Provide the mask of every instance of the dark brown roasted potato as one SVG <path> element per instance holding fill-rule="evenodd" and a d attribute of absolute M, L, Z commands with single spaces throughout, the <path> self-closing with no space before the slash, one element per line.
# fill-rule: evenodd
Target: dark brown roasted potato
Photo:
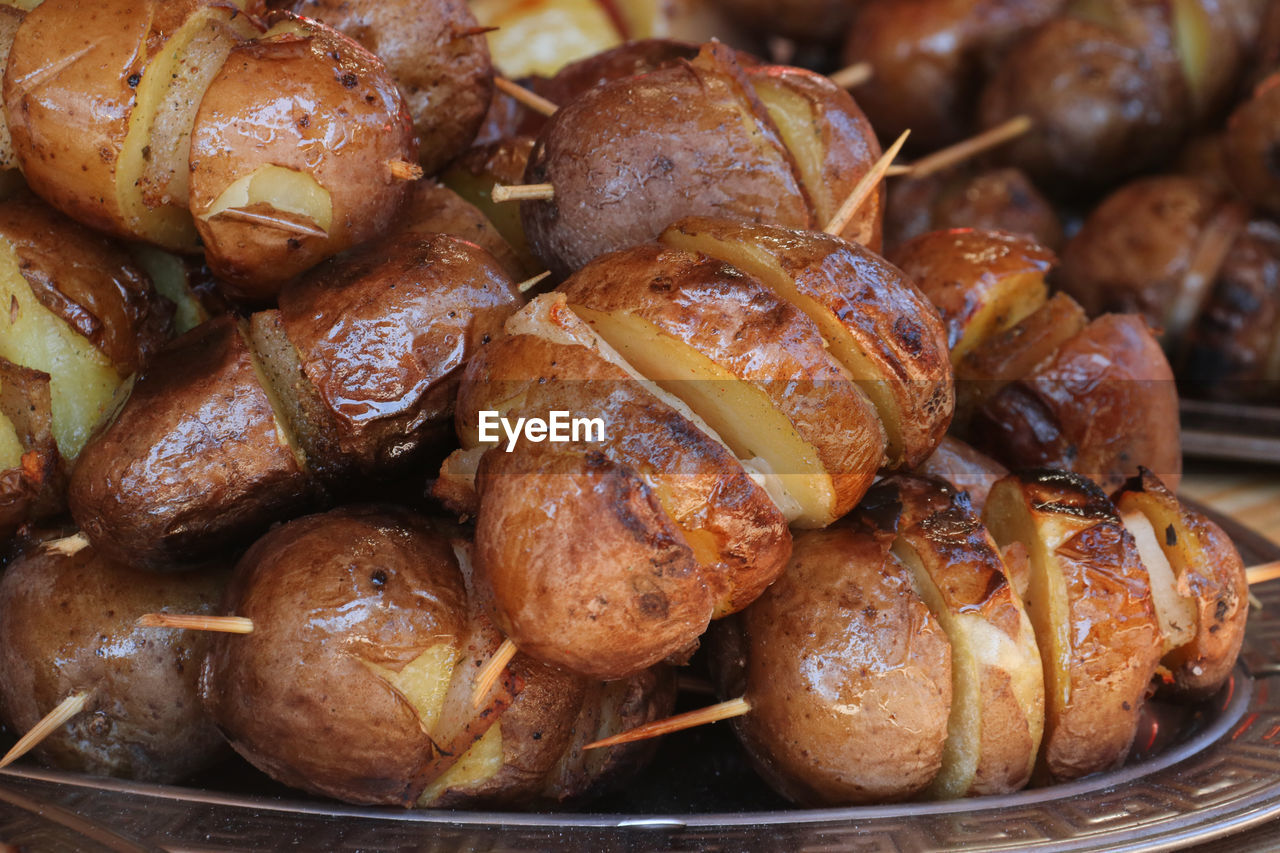
<path fill-rule="evenodd" d="M 1056 211 L 1022 171 L 1016 168 L 970 169 L 962 167 L 917 179 L 906 177 L 890 183 L 886 205 L 885 244 L 890 253 L 899 245 L 924 233 L 949 228 L 971 228 L 983 231 L 1001 231 L 1024 237 L 1056 251 L 1062 242 L 1063 228 Z"/>
<path fill-rule="evenodd" d="M 515 136 L 476 146 L 457 159 L 441 176 L 442 182 L 483 214 L 514 252 L 521 280 L 536 275 L 544 269 L 534 257 L 522 224 L 519 205 L 493 203 L 491 195 L 494 184 L 515 185 L 522 181 L 534 143 L 533 137 Z M 411 197 L 405 218 L 412 218 L 414 201 Z"/>
<path fill-rule="evenodd" d="M 225 752 L 224 742 L 199 703 L 197 684 L 200 662 L 211 643 L 212 634 L 140 627 L 135 622 L 143 614 L 162 611 L 201 614 L 214 613 L 226 581 L 226 571 L 152 574 L 106 558 L 75 536 L 32 546 L 9 565 L 0 583 L 0 716 L 11 731 L 25 732 L 63 700 L 82 692 L 87 697 L 83 711 L 42 741 L 33 754 L 42 762 L 68 770 L 170 784 L 214 764 Z"/>
<path fill-rule="evenodd" d="M 1228 122 L 1223 142 L 1225 163 L 1235 188 L 1243 197 L 1273 214 L 1280 212 L 1280 179 L 1275 172 L 1275 152 L 1280 140 L 1280 73 L 1267 78 L 1259 84 L 1254 94 L 1233 112 Z"/>
<path fill-rule="evenodd" d="M 957 491 L 968 493 L 974 509 L 979 513 L 983 511 L 988 495 L 994 483 L 1008 474 L 1008 470 L 994 459 L 952 436 L 946 436 L 934 453 L 913 471 L 917 475 L 950 483 Z"/>

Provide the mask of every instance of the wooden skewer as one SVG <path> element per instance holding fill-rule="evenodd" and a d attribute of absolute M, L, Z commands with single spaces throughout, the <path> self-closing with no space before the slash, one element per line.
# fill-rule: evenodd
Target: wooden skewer
<path fill-rule="evenodd" d="M 70 536 L 48 541 L 42 546 L 43 550 L 60 554 L 64 556 L 72 556 L 90 545 L 89 541 L 83 533 L 77 533 Z"/>
<path fill-rule="evenodd" d="M 422 167 L 417 164 L 402 160 L 388 160 L 387 165 L 392 175 L 396 180 L 409 181 L 420 180 L 424 174 Z"/>
<path fill-rule="evenodd" d="M 495 184 L 491 192 L 491 197 L 494 202 L 501 203 L 512 201 L 535 200 L 552 200 L 555 194 L 553 185 L 549 183 L 542 184 L 510 185 Z"/>
<path fill-rule="evenodd" d="M 490 692 L 495 682 L 517 652 L 517 646 L 509 639 L 504 639 L 492 658 L 488 661 L 478 674 L 472 696 L 472 708 L 477 708 L 482 705 Z"/>
<path fill-rule="evenodd" d="M 229 208 L 219 212 L 216 216 L 263 226 L 303 236 L 326 238 L 328 234 L 323 229 L 308 226 L 285 219 L 264 214 L 236 208 Z"/>
<path fill-rule="evenodd" d="M 609 746 L 614 746 L 658 736 L 744 715 L 751 710 L 751 706 L 745 696 L 732 700 L 646 724 L 623 733 L 588 744 L 583 749 L 592 749 Z"/>
<path fill-rule="evenodd" d="M 869 81 L 874 75 L 873 67 L 868 62 L 860 62 L 837 71 L 830 75 L 830 79 L 838 86 L 845 89 L 852 89 Z"/>
<path fill-rule="evenodd" d="M 855 186 L 838 211 L 824 229 L 827 234 L 838 235 L 842 233 L 861 206 L 879 184 L 910 134 L 910 130 L 906 130 L 890 147 Z"/>
<path fill-rule="evenodd" d="M 923 158 L 914 164 L 893 172 L 895 174 L 908 174 L 915 178 L 923 178 L 944 170 L 986 151 L 995 148 L 1029 132 L 1034 126 L 1033 119 L 1022 114 L 973 137 L 942 149 Z"/>
<path fill-rule="evenodd" d="M 252 619 L 236 616 L 218 616 L 194 614 L 152 613 L 141 616 L 135 624 L 141 627 L 156 627 L 211 631 L 224 633 L 247 634 L 254 632 L 254 625 Z"/>
<path fill-rule="evenodd" d="M 558 111 L 558 106 L 547 99 L 508 79 L 501 77 L 495 77 L 495 87 L 527 108 L 549 118 Z"/>
<path fill-rule="evenodd" d="M 1280 560 L 1250 567 L 1246 569 L 1246 577 L 1249 585 L 1251 586 L 1280 578 Z"/>
<path fill-rule="evenodd" d="M 88 690 L 67 697 L 32 727 L 0 760 L 0 769 L 8 766 L 31 750 L 52 733 L 81 712 L 87 703 L 90 696 Z"/>
<path fill-rule="evenodd" d="M 545 271 L 518 284 L 517 288 L 520 293 L 524 293 L 531 289 L 551 275 L 551 271 Z"/>

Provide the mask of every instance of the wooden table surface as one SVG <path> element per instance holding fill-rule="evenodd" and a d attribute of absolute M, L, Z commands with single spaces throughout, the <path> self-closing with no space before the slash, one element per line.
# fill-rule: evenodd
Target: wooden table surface
<path fill-rule="evenodd" d="M 1280 544 L 1280 467 L 1256 463 L 1228 463 L 1187 460 L 1181 493 L 1237 520 Z"/>

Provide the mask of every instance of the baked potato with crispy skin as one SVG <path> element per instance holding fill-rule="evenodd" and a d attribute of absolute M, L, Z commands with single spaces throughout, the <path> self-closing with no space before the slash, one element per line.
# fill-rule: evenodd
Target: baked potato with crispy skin
<path fill-rule="evenodd" d="M 383 233 L 392 222 L 407 192 L 407 183 L 394 175 L 391 163 L 416 160 L 412 126 L 403 99 L 380 61 L 351 39 L 314 22 L 276 12 L 273 27 L 257 39 L 236 45 L 208 86 L 196 112 L 190 138 L 190 207 L 210 266 L 238 298 L 263 302 L 275 296 L 282 284 L 322 260 Z"/>
<path fill-rule="evenodd" d="M 921 178 L 905 177 L 890 183 L 886 205 L 885 244 L 889 251 L 911 239 L 927 232 L 951 228 L 971 228 L 982 231 L 1001 231 L 1024 237 L 1055 251 L 1059 249 L 1063 239 L 1063 227 L 1053 206 L 1020 169 L 1012 168 L 996 168 L 988 169 L 961 167 Z"/>
<path fill-rule="evenodd" d="M 1029 239 L 1008 234 L 964 228 L 929 232 L 897 247 L 889 257 L 919 288 L 940 313 L 946 326 L 948 344 L 953 362 L 957 364 L 982 341 L 1015 325 L 1039 307 L 1047 298 L 1046 277 L 1056 260 L 1051 251 Z"/>
<path fill-rule="evenodd" d="M 54 515 L 64 508 L 67 473 L 52 430 L 52 413 L 49 375 L 0 358 L 0 539 L 7 539 L 25 522 L 41 520 Z"/>
<path fill-rule="evenodd" d="M 652 239 L 674 220 L 686 215 L 708 215 L 801 228 L 819 227 L 881 154 L 856 103 L 827 79 L 803 71 L 761 66 L 742 68 L 729 48 L 711 43 L 692 60 L 600 85 L 561 107 L 539 135 L 525 175 L 526 183 L 552 183 L 555 200 L 523 203 L 522 221 L 534 252 L 556 275 L 565 276 L 599 255 Z M 877 244 L 880 235 L 881 201 L 876 192 L 843 233 Z M 615 117 L 601 129 L 599 115 Z"/>
<path fill-rule="evenodd" d="M 434 445 L 448 444 L 459 380 L 467 358 L 499 331 L 522 300 L 498 262 L 477 246 L 451 236 L 408 234 L 332 259 L 281 291 L 278 311 L 258 312 L 251 320 L 251 341 L 284 405 L 291 432 L 297 436 L 312 470 L 333 478 L 347 473 L 386 474 Z"/>
<path fill-rule="evenodd" d="M 1037 774 L 1040 782 L 1065 781 L 1120 765 L 1129 751 L 1147 688 L 1161 656 L 1161 633 L 1153 603 L 1150 581 L 1135 544 L 1103 490 L 1076 474 L 1037 470 L 1012 475 L 993 486 L 983 517 L 1000 548 L 1021 542 L 1030 556 L 1030 586 L 1024 602 L 1037 636 L 1044 667 L 1046 707 L 1045 734 Z"/>
<path fill-rule="evenodd" d="M 0 6 L 0 69 L 7 65 L 8 57 L 19 26 L 25 16 L 25 12 L 21 9 L 8 5 Z M 7 122 L 2 108 L 0 111 L 0 172 L 8 172 L 17 170 L 18 166 Z"/>
<path fill-rule="evenodd" d="M 72 463 L 126 378 L 141 369 L 149 357 L 168 338 L 172 312 L 128 254 L 103 237 L 67 219 L 29 195 L 0 202 L 0 303 L 8 309 L 0 313 L 0 358 L 48 374 L 53 435 L 62 458 Z"/>
<path fill-rule="evenodd" d="M 825 530 L 798 533 L 788 570 L 758 601 L 737 616 L 717 624 L 712 634 L 714 670 L 719 693 L 725 698 L 744 696 L 752 709 L 732 723 L 759 773 L 785 797 L 803 805 L 820 806 L 901 800 L 923 791 L 940 770 L 952 697 L 951 650 L 941 625 L 914 591 L 910 572 L 890 552 L 891 540 L 866 527 L 846 521 Z"/>
<path fill-rule="evenodd" d="M 88 442 L 72 474 L 68 497 L 72 515 L 95 547 L 107 559 L 156 569 L 205 561 L 304 507 L 312 485 L 282 416 L 277 415 L 246 340 L 234 317 L 225 314 L 198 327 L 164 348 L 137 381 L 116 415 Z"/>
<path fill-rule="evenodd" d="M 1054 467 L 1078 472 L 1111 491 L 1144 465 L 1174 489 L 1181 478 L 1182 464 L 1177 392 L 1169 364 L 1144 319 L 1133 315 L 1108 314 L 1096 319 L 1025 376 L 1000 389 L 976 414 L 969 433 L 975 444 L 1015 470 L 1028 467 Z"/>
<path fill-rule="evenodd" d="M 420 164 L 428 176 L 436 173 L 465 150 L 475 136 L 488 109 L 493 92 L 493 71 L 484 34 L 465 0 L 434 0 L 430 2 L 388 2 L 384 0 L 272 0 L 272 6 L 320 21 L 354 39 L 380 59 L 404 95 L 417 138 Z"/>
<path fill-rule="evenodd" d="M 674 224 L 660 235 L 661 243 L 712 256 L 743 270 L 804 312 L 818 327 L 830 351 L 849 372 L 874 405 L 886 435 L 889 466 L 915 466 L 933 451 L 948 427 L 953 407 L 953 393 L 944 331 L 930 303 L 904 274 L 864 246 L 824 234 L 691 216 Z"/>
<path fill-rule="evenodd" d="M 1178 350 L 1213 287 L 1219 269 L 1246 222 L 1247 210 L 1208 184 L 1191 177 L 1172 175 L 1142 178 L 1128 183 L 1108 196 L 1092 211 L 1064 251 L 1056 285 L 1077 299 L 1092 316 L 1109 311 L 1143 314 L 1156 328 L 1163 328 L 1168 350 Z"/>
<path fill-rule="evenodd" d="M 196 688 L 200 662 L 211 643 L 211 634 L 139 627 L 134 623 L 143 614 L 161 611 L 213 614 L 227 580 L 225 571 L 155 575 L 106 558 L 89 546 L 69 554 L 56 543 L 33 546 L 11 563 L 0 582 L 0 716 L 11 731 L 25 732 L 65 698 L 84 691 L 89 697 L 83 711 L 40 743 L 34 753 L 41 762 L 68 770 L 170 784 L 221 760 L 225 744 L 200 704 Z"/>
<path fill-rule="evenodd" d="M 804 313 L 731 265 L 685 251 L 647 245 L 601 257 L 568 280 L 560 288 L 571 308 L 642 374 L 688 404 L 744 460 L 761 457 L 799 507 L 794 523 L 808 527 L 823 527 L 855 506 L 883 462 L 886 443 L 882 424 L 870 401 L 828 349 L 820 330 Z"/>
<path fill-rule="evenodd" d="M 1008 474 L 1008 469 L 992 458 L 969 445 L 951 436 L 946 436 L 932 455 L 912 472 L 918 476 L 945 481 L 954 487 L 956 491 L 967 493 L 974 509 L 980 514 L 983 510 L 991 488 L 994 483 Z"/>
<path fill-rule="evenodd" d="M 492 453 L 504 453 L 508 437 L 500 435 L 497 447 L 480 436 L 481 411 L 492 411 L 507 419 L 544 417 L 556 409 L 580 417 L 600 418 L 604 426 L 600 434 L 583 435 L 566 443 L 580 453 L 597 453 L 633 470 L 654 486 L 658 501 L 680 528 L 698 556 L 700 574 L 713 597 L 715 618 L 740 609 L 755 599 L 785 566 L 790 541 L 784 516 L 736 458 L 691 412 L 638 376 L 553 294 L 539 299 L 507 323 L 508 335 L 484 347 L 468 364 L 458 401 L 457 424 L 465 452 L 494 446 Z M 567 642 L 577 632 L 561 628 Z M 506 569 L 519 573 L 520 559 Z"/>
<path fill-rule="evenodd" d="M 1170 671 L 1173 692 L 1196 699 L 1211 696 L 1223 685 L 1231 673 L 1243 641 L 1248 611 L 1248 584 L 1243 564 L 1228 536 L 1214 522 L 1179 501 L 1157 477 L 1145 470 L 1127 482 L 1114 499 L 1118 513 L 1138 542 L 1143 560 L 1151 575 L 1153 598 L 1163 629 L 1167 620 L 1173 630 L 1165 630 L 1167 651 L 1161 663 Z M 1169 605 L 1157 588 L 1158 578 L 1177 598 Z M 1148 539 L 1138 535 L 1144 521 Z M 1177 645 L 1167 641 L 1176 633 Z"/>
<path fill-rule="evenodd" d="M 876 484 L 859 507 L 867 524 L 893 535 L 893 553 L 912 573 L 915 587 L 945 631 L 951 646 L 952 702 L 941 768 L 928 789 L 929 796 L 943 799 L 1010 792 L 1021 789 L 1030 780 L 1043 732 L 1045 703 L 1043 670 L 1034 631 L 994 542 L 966 495 L 938 482 L 897 474 Z"/>

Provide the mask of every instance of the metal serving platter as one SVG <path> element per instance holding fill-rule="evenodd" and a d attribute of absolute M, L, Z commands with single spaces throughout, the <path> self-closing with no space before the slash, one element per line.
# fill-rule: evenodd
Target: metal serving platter
<path fill-rule="evenodd" d="M 1231 683 L 1214 699 L 1194 708 L 1150 703 L 1129 762 L 1122 769 L 1062 786 L 962 801 L 811 810 L 791 808 L 755 779 L 725 724 L 668 738 L 648 773 L 590 813 L 466 813 L 347 807 L 273 786 L 239 764 L 188 787 L 160 787 L 24 767 L 0 771 L 0 840 L 25 850 L 453 850 L 926 850 L 963 847 L 967 850 L 1169 850 L 1236 836 L 1224 846 L 1234 852 L 1275 849 L 1280 831 L 1280 584 L 1278 580 L 1255 589 L 1265 608 L 1252 613 L 1245 648 Z M 1221 520 L 1249 563 L 1280 559 L 1280 548 L 1238 525 Z"/>

